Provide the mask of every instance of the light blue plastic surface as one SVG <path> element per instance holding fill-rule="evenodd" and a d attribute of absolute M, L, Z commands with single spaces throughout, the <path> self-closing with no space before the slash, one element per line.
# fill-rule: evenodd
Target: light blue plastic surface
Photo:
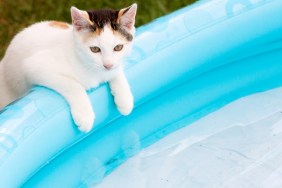
<path fill-rule="evenodd" d="M 32 90 L 28 95 L 6 108 L 0 115 L 0 187 L 82 187 L 87 187 L 100 182 L 102 178 L 131 156 L 170 133 L 243 96 L 277 87 L 282 85 L 282 0 L 218 0 L 216 1 L 203 1 L 161 18 L 150 24 L 138 28 L 133 51 L 127 62 L 126 72 L 135 100 L 135 107 L 133 113 L 126 117 L 120 115 L 117 111 L 107 85 L 103 85 L 89 93 L 97 117 L 94 129 L 91 133 L 86 134 L 79 132 L 73 122 L 67 105 L 61 96 L 50 90 L 38 87 Z"/>

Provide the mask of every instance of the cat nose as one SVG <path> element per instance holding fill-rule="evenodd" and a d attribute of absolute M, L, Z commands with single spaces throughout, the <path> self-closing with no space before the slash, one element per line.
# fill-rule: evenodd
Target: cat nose
<path fill-rule="evenodd" d="M 104 64 L 103 66 L 108 70 L 110 70 L 113 66 L 113 64 Z"/>

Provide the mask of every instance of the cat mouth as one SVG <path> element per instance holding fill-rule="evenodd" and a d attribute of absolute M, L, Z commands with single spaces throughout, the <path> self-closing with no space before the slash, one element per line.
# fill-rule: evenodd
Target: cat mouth
<path fill-rule="evenodd" d="M 110 64 L 112 65 L 103 65 L 104 70 L 107 71 L 112 71 L 118 68 L 120 66 L 118 65 L 114 65 Z"/>
<path fill-rule="evenodd" d="M 104 70 L 107 71 L 111 71 L 116 69 L 116 67 L 109 67 L 111 68 L 107 67 L 104 67 Z"/>

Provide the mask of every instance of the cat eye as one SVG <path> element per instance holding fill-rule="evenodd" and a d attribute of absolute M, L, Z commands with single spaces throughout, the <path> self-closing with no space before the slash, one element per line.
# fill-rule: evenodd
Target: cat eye
<path fill-rule="evenodd" d="M 123 49 L 123 45 L 119 44 L 121 45 L 118 45 L 114 47 L 114 51 L 121 51 Z"/>
<path fill-rule="evenodd" d="M 101 49 L 99 47 L 95 46 L 94 47 L 90 47 L 90 49 L 93 53 L 97 53 L 101 52 Z"/>

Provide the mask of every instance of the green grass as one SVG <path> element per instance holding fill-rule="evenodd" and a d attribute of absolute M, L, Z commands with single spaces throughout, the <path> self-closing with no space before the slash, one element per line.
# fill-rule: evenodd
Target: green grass
<path fill-rule="evenodd" d="M 121 9 L 130 5 L 135 2 L 138 3 L 138 11 L 136 19 L 136 26 L 142 25 L 156 18 L 169 13 L 175 10 L 188 5 L 196 1 L 197 0 L 154 0 L 156 1 L 148 0 L 125 0 L 121 1 L 107 0 L 0 0 L 0 59 L 2 58 L 7 47 L 13 36 L 22 29 L 33 23 L 40 21 L 47 20 L 58 20 L 63 21 L 70 22 L 70 7 L 75 6 L 80 9 L 85 10 L 105 8 Z"/>

